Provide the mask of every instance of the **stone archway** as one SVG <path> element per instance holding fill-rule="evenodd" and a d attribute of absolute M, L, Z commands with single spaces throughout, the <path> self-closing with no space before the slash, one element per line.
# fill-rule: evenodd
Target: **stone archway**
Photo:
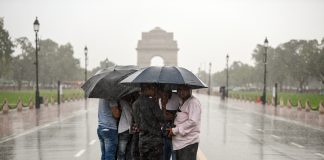
<path fill-rule="evenodd" d="M 150 66 L 164 66 L 164 59 L 162 57 L 158 56 L 155 56 L 151 58 L 150 62 Z"/>
<path fill-rule="evenodd" d="M 156 28 L 148 32 L 143 32 L 142 35 L 142 39 L 138 41 L 138 44 L 136 49 L 137 51 L 137 65 L 141 67 L 151 66 L 151 59 L 155 57 L 161 57 L 164 61 L 164 65 L 170 65 L 177 66 L 177 58 L 178 50 L 177 43 L 173 38 L 173 33 L 171 32 L 167 32 L 163 30 L 158 27 L 156 27 Z"/>

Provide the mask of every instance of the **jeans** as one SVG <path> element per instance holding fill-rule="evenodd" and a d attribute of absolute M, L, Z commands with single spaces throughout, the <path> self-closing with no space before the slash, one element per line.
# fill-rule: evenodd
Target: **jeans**
<path fill-rule="evenodd" d="M 198 147 L 198 143 L 194 143 L 194 144 L 189 145 L 179 150 L 176 150 L 176 159 L 179 160 L 196 160 L 197 153 Z"/>
<path fill-rule="evenodd" d="M 163 159 L 166 160 L 170 160 L 170 157 L 172 157 L 172 160 L 176 160 L 176 156 L 175 151 L 173 151 L 172 143 L 172 139 L 167 137 L 163 136 L 164 145 L 163 150 L 163 157 L 164 155 Z"/>
<path fill-rule="evenodd" d="M 115 160 L 118 141 L 118 131 L 114 129 L 102 128 L 104 127 L 98 126 L 97 132 L 100 142 L 101 147 L 101 151 L 102 155 L 101 156 L 101 160 Z"/>
<path fill-rule="evenodd" d="M 128 160 L 130 157 L 131 141 L 131 134 L 129 134 L 129 130 L 128 130 L 124 132 L 119 134 L 118 137 L 119 135 L 118 148 L 118 160 L 126 160 L 126 156 Z"/>

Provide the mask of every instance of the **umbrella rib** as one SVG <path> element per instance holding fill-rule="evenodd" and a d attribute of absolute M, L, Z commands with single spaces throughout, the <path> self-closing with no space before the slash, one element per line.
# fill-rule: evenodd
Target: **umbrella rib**
<path fill-rule="evenodd" d="M 175 68 L 176 68 L 176 69 L 180 74 L 182 76 L 180 76 L 182 79 L 185 85 L 186 85 L 186 83 L 183 77 L 181 72 L 180 72 L 178 67 L 173 67 Z"/>
<path fill-rule="evenodd" d="M 164 67 L 160 67 L 160 71 L 159 76 L 157 82 L 160 82 L 161 72 L 162 74 L 162 68 Z"/>

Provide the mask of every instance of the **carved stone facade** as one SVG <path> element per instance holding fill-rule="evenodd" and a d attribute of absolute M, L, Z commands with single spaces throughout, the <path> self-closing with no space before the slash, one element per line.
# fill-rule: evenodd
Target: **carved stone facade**
<path fill-rule="evenodd" d="M 163 30 L 158 27 L 157 27 L 149 32 L 143 32 L 142 35 L 142 39 L 138 41 L 138 44 L 136 49 L 137 51 L 137 65 L 141 67 L 143 67 L 150 66 L 152 58 L 157 56 L 162 58 L 164 61 L 164 65 L 168 66 L 173 65 L 173 66 L 177 66 L 177 58 L 178 50 L 177 43 L 173 38 L 173 33 L 171 32 L 167 32 Z"/>

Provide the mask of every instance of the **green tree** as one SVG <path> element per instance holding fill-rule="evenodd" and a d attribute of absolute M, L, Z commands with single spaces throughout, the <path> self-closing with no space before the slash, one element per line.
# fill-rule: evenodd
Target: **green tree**
<path fill-rule="evenodd" d="M 10 38 L 8 31 L 4 29 L 4 23 L 2 18 L 0 18 L 0 78 L 1 78 L 8 74 L 10 70 L 10 66 L 12 58 L 12 54 L 14 51 L 13 49 L 14 45 Z"/>
<path fill-rule="evenodd" d="M 256 78 L 254 74 L 255 72 L 253 67 L 247 64 L 245 64 L 239 61 L 234 61 L 229 70 L 229 83 L 231 83 L 231 86 L 248 87 L 252 85 L 255 81 Z M 226 75 L 226 70 L 225 73 Z"/>
<path fill-rule="evenodd" d="M 280 46 L 283 48 L 283 52 L 284 56 L 282 58 L 286 65 L 287 65 L 289 72 L 290 75 L 293 80 L 297 81 L 299 88 L 300 91 L 303 92 L 305 86 L 310 78 L 309 63 L 308 53 L 307 48 L 307 41 L 303 40 L 292 40 Z"/>
<path fill-rule="evenodd" d="M 230 88 L 237 87 L 249 87 L 256 81 L 254 75 L 255 71 L 254 67 L 247 64 L 245 64 L 239 61 L 234 61 L 229 67 L 228 76 L 229 74 L 229 86 Z M 212 80 L 216 85 L 217 86 L 226 86 L 226 69 L 223 70 L 218 72 L 217 72 L 212 75 Z"/>
<path fill-rule="evenodd" d="M 30 82 L 35 81 L 35 73 L 36 75 L 35 68 L 35 48 L 33 48 L 31 41 L 29 41 L 27 37 L 20 37 L 15 40 L 15 43 L 16 49 L 20 48 L 18 49 L 22 52 L 21 53 L 20 55 L 16 57 L 16 63 L 12 63 L 16 65 L 13 65 L 12 68 L 14 77 L 12 78 L 15 80 L 19 83 L 19 80 L 21 81 L 25 81 Z M 17 79 L 17 78 L 21 78 L 21 79 Z M 22 84 L 17 84 L 20 85 Z"/>
<path fill-rule="evenodd" d="M 324 84 L 324 38 L 323 38 L 320 45 L 316 40 L 311 41 L 308 46 L 310 51 L 309 52 L 309 62 L 309 66 L 308 68 L 311 73 L 313 77 L 320 81 Z"/>

